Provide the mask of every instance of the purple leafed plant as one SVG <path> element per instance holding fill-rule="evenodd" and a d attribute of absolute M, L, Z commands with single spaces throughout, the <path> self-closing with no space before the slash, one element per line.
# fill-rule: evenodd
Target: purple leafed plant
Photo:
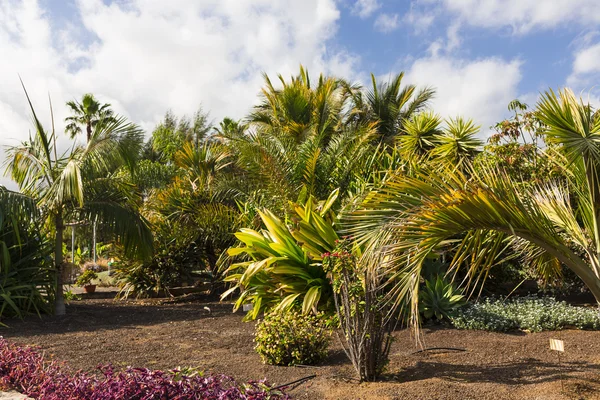
<path fill-rule="evenodd" d="M 186 376 L 181 371 L 175 370 L 168 372 L 138 368 L 129 368 L 125 371 L 117 372 L 110 365 L 99 368 L 101 373 L 97 375 L 80 372 L 73 372 L 63 363 L 45 360 L 43 355 L 31 347 L 21 347 L 0 337 L 0 389 L 13 389 L 35 399 L 52 400 L 119 400 L 123 399 L 138 400 L 199 400 L 204 399 L 227 400 L 277 400 L 290 399 L 287 395 L 278 390 L 273 389 L 264 381 L 239 384 L 232 378 L 224 375 L 202 375 Z"/>

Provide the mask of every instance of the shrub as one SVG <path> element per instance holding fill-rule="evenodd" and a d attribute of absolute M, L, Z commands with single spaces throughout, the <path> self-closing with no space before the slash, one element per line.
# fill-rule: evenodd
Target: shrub
<path fill-rule="evenodd" d="M 86 286 L 91 285 L 93 280 L 98 278 L 98 277 L 97 273 L 90 269 L 88 269 L 83 272 L 78 278 L 76 282 L 77 286 Z"/>
<path fill-rule="evenodd" d="M 304 315 L 297 311 L 275 311 L 266 315 L 264 320 L 258 322 L 255 336 L 256 350 L 265 363 L 275 365 L 314 365 L 326 358 L 330 339 L 330 333 L 325 324 L 322 314 L 316 315 Z"/>
<path fill-rule="evenodd" d="M 569 327 L 574 327 L 578 329 L 600 329 L 600 315 L 598 309 L 570 306 L 565 301 L 560 302 L 551 297 L 539 298 L 535 296 L 529 296 L 505 301 L 489 298 L 479 302 L 469 304 L 458 311 L 457 315 L 451 318 L 453 325 L 459 329 L 483 330 L 501 332 L 520 329 L 525 331 L 536 332 L 558 330 Z"/>
<path fill-rule="evenodd" d="M 46 237 L 40 233 L 39 228 L 40 221 L 32 208 L 29 212 L 27 206 L 22 209 L 16 205 L 11 206 L 12 201 L 19 203 L 17 199 L 24 196 L 12 193 L 0 186 L 0 320 L 16 317 L 20 318 L 30 313 L 51 313 L 56 286 L 56 272 L 53 268 L 51 255 L 52 247 Z M 26 204 L 31 200 L 23 200 Z M 36 207 L 31 203 L 31 208 Z M 0 326 L 5 325 L 0 321 Z"/>
<path fill-rule="evenodd" d="M 195 370 L 180 369 L 166 372 L 139 368 L 129 368 L 122 372 L 117 372 L 110 366 L 100 368 L 101 376 L 86 374 L 81 372 L 71 373 L 66 365 L 47 360 L 36 350 L 28 347 L 20 347 L 0 337 L 0 389 L 15 389 L 24 394 L 35 399 L 54 400 L 118 400 L 122 399 L 137 400 L 173 399 L 182 400 L 202 399 L 247 400 L 271 400 L 288 399 L 289 397 L 281 392 L 273 389 L 265 382 L 250 382 L 246 384 L 238 384 L 230 377 L 222 375 L 209 375 L 197 374 Z"/>

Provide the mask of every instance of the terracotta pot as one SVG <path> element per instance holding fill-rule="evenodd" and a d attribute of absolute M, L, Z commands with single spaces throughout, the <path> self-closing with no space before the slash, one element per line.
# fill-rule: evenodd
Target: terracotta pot
<path fill-rule="evenodd" d="M 87 293 L 94 293 L 96 289 L 96 285 L 86 285 L 88 286 L 84 286 L 84 291 Z"/>

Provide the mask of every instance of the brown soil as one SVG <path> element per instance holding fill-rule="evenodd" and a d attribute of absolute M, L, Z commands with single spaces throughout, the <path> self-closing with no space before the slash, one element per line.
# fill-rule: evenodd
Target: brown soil
<path fill-rule="evenodd" d="M 423 331 L 426 347 L 446 347 L 461 348 L 467 351 L 431 351 L 416 353 L 415 341 L 408 330 L 396 332 L 388 373 L 380 382 L 359 384 L 354 379 L 353 370 L 335 339 L 328 359 L 322 366 L 314 368 L 264 366 L 253 349 L 253 323 L 242 323 L 242 314 L 232 314 L 230 304 L 192 302 L 188 303 L 173 303 L 159 300 L 118 302 L 100 299 L 72 302 L 65 317 L 28 318 L 24 321 L 9 321 L 10 328 L 0 328 L 0 334 L 21 344 L 36 345 L 56 358 L 65 360 L 75 369 L 92 370 L 99 364 L 111 363 L 122 368 L 128 365 L 158 369 L 167 369 L 179 366 L 197 366 L 209 371 L 231 375 L 240 380 L 267 378 L 271 383 L 279 385 L 313 374 L 317 377 L 289 392 L 292 396 L 299 399 L 553 399 L 600 399 L 600 332 L 578 331 L 547 332 L 536 334 L 500 334 L 444 328 L 428 328 Z M 548 349 L 549 338 L 559 338 L 565 340 L 565 350 L 559 366 L 556 354 Z"/>

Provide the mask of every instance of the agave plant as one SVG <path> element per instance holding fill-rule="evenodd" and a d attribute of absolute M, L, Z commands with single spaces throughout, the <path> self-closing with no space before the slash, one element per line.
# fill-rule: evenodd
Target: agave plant
<path fill-rule="evenodd" d="M 546 127 L 546 141 L 556 146 L 555 162 L 561 164 L 566 179 L 525 185 L 515 181 L 503 170 L 486 168 L 466 174 L 456 171 L 436 171 L 422 172 L 413 177 L 398 175 L 367 196 L 361 208 L 349 216 L 350 231 L 363 243 L 368 243 L 369 263 L 375 267 L 384 258 L 389 264 L 390 283 L 395 287 L 390 294 L 397 305 L 408 300 L 414 315 L 418 310 L 419 279 L 424 261 L 430 253 L 445 244 L 457 243 L 451 268 L 467 268 L 469 278 L 478 277 L 490 267 L 502 249 L 511 246 L 544 274 L 556 273 L 561 264 L 572 270 L 585 284 L 600 304 L 600 115 L 567 89 L 557 93 L 550 91 L 543 95 L 537 107 L 537 115 Z"/>
<path fill-rule="evenodd" d="M 419 312 L 427 319 L 435 318 L 441 320 L 449 317 L 453 311 L 457 309 L 465 303 L 465 297 L 460 290 L 456 289 L 452 282 L 448 282 L 442 276 L 438 276 L 434 279 L 429 279 L 425 281 L 425 286 L 419 294 Z"/>
<path fill-rule="evenodd" d="M 271 212 L 267 210 L 258 212 L 266 230 L 258 231 L 251 229 L 243 229 L 235 235 L 245 246 L 232 248 L 227 252 L 231 256 L 245 255 L 250 260 L 232 264 L 224 281 L 235 283 L 233 287 L 223 294 L 223 299 L 239 289 L 241 294 L 234 307 L 236 309 L 249 302 L 253 304 L 253 309 L 247 314 L 246 319 L 255 319 L 262 311 L 273 308 L 278 309 L 288 309 L 297 304 L 302 304 L 302 312 L 307 313 L 317 309 L 320 304 L 326 304 L 331 294 L 330 284 L 322 265 L 322 255 L 334 248 L 338 237 L 330 222 L 325 217 L 335 200 L 335 194 L 320 207 L 318 213 L 314 208 L 312 199 L 309 199 L 304 207 L 295 206 L 299 220 L 296 231 L 291 229 Z"/>

